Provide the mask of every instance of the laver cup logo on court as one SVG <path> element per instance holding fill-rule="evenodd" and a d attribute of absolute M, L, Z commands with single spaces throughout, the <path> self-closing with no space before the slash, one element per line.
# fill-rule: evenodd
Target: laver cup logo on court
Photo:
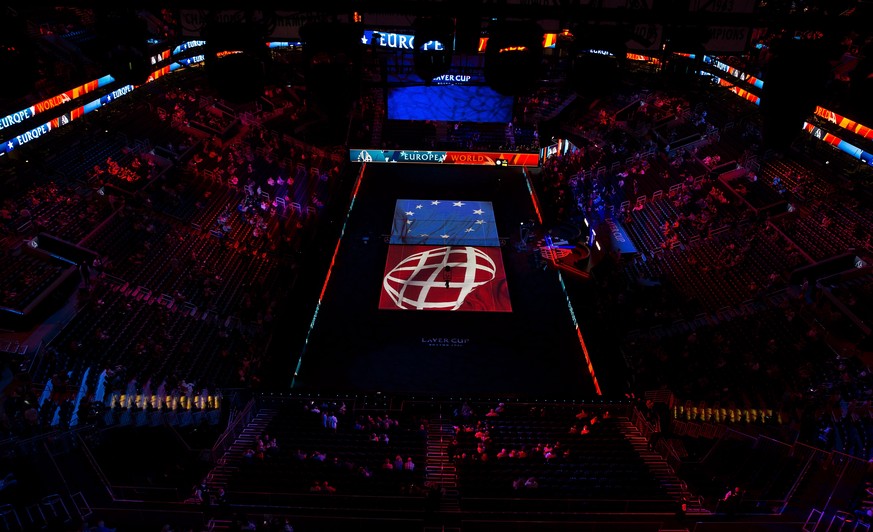
<path fill-rule="evenodd" d="M 383 279 L 383 300 L 386 296 L 396 308 L 412 310 L 447 310 L 510 311 L 508 298 L 500 297 L 500 289 L 505 290 L 505 275 L 501 264 L 499 270 L 497 264 L 500 260 L 498 248 L 479 248 L 468 246 L 451 247 L 391 246 L 388 264 L 393 266 Z M 404 257 L 403 250 L 398 248 L 412 248 L 418 252 Z M 497 281 L 494 287 L 486 286 Z"/>

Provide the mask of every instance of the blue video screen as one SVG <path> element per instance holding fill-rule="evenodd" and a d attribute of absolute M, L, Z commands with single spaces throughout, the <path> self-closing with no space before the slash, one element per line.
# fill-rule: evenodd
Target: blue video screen
<path fill-rule="evenodd" d="M 513 97 L 502 95 L 487 86 L 471 85 L 433 85 L 429 86 L 416 86 L 389 88 L 387 106 L 389 120 L 422 120 L 473 122 L 479 123 L 490 122 L 500 122 L 507 123 L 512 121 Z"/>

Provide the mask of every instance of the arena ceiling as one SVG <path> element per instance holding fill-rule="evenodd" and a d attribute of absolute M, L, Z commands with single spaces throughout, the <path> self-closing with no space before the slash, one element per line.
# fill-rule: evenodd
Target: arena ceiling
<path fill-rule="evenodd" d="M 356 13 L 364 17 L 376 15 L 395 15 L 420 16 L 443 15 L 460 18 L 478 18 L 484 22 L 494 18 L 558 21 L 562 24 L 586 22 L 595 23 L 655 23 L 675 25 L 772 27 L 805 30 L 849 30 L 868 31 L 873 9 L 873 2 L 837 0 L 817 3 L 815 7 L 806 10 L 780 6 L 787 3 L 776 0 L 761 1 L 753 0 L 331 0 L 327 2 L 312 0 L 295 1 L 261 0 L 252 1 L 232 0 L 185 0 L 177 2 L 155 2 L 151 0 L 130 0 L 119 6 L 108 5 L 101 0 L 67 0 L 59 2 L 26 2 L 15 0 L 7 3 L 8 7 L 26 12 L 41 8 L 62 7 L 105 9 L 149 9 L 250 10 L 307 13 L 313 15 L 344 16 Z"/>

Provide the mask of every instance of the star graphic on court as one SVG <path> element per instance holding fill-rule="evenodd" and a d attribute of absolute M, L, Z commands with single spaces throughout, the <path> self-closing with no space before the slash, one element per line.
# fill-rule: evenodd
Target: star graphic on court
<path fill-rule="evenodd" d="M 412 211 L 407 211 L 405 214 L 408 216 L 414 216 L 415 213 Z"/>
<path fill-rule="evenodd" d="M 413 220 L 407 220 L 406 224 L 407 223 L 408 224 L 412 224 L 413 222 Z"/>
<path fill-rule="evenodd" d="M 439 200 L 435 200 L 430 203 L 433 205 L 439 205 L 440 203 L 440 201 Z"/>
<path fill-rule="evenodd" d="M 485 212 L 481 209 L 475 209 L 477 210 L 473 210 L 473 213 L 477 215 L 483 215 L 484 213 Z"/>
<path fill-rule="evenodd" d="M 486 223 L 485 220 L 482 219 L 474 221 L 476 222 L 474 223 L 478 225 L 484 224 Z"/>
<path fill-rule="evenodd" d="M 10 140 L 7 144 L 9 150 L 12 150 L 14 146 L 12 142 Z"/>
<path fill-rule="evenodd" d="M 440 235 L 441 238 L 446 239 L 450 238 L 450 235 L 446 234 L 442 234 L 444 235 Z"/>
<path fill-rule="evenodd" d="M 361 40 L 362 44 L 368 44 L 366 36 L 362 36 Z"/>
<path fill-rule="evenodd" d="M 429 237 L 429 234 L 425 233 L 423 233 L 419 235 L 420 237 L 425 238 Z"/>
<path fill-rule="evenodd" d="M 421 204 L 418 205 L 417 204 L 415 208 L 418 209 L 422 209 L 423 207 L 423 205 Z"/>
<path fill-rule="evenodd" d="M 465 232 L 469 233 L 474 231 L 474 228 L 471 227 L 471 228 L 466 229 Z"/>
<path fill-rule="evenodd" d="M 452 203 L 454 204 L 452 205 L 456 207 L 461 207 L 465 205 L 465 203 L 461 201 L 460 201 Z"/>

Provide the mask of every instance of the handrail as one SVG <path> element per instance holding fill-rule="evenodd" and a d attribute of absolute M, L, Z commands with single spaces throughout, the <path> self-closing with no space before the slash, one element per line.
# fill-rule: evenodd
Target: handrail
<path fill-rule="evenodd" d="M 840 312 L 855 324 L 864 334 L 869 335 L 873 330 L 859 317 L 843 303 L 840 299 L 833 295 L 832 290 L 826 286 L 821 286 L 820 290 Z"/>
<path fill-rule="evenodd" d="M 638 502 L 642 503 L 651 502 L 674 502 L 672 498 L 654 499 L 611 499 L 598 498 L 594 499 L 588 498 L 570 498 L 558 496 L 552 497 L 536 497 L 532 498 L 526 497 L 520 497 L 508 498 L 500 496 L 488 497 L 472 497 L 466 496 L 464 500 L 493 500 L 510 501 L 515 500 L 538 501 L 549 501 L 553 500 L 573 502 L 591 502 L 595 503 L 606 502 Z"/>
<path fill-rule="evenodd" d="M 120 501 L 124 500 L 129 501 L 143 501 L 142 498 L 133 499 L 129 498 L 129 493 L 149 493 L 163 495 L 173 501 L 177 501 L 182 498 L 179 493 L 179 488 L 166 486 L 119 485 L 113 485 L 113 490 L 121 496 L 113 500 Z"/>
<path fill-rule="evenodd" d="M 518 504 L 525 505 L 525 510 L 546 513 L 552 515 L 575 515 L 588 513 L 594 511 L 600 514 L 617 514 L 622 515 L 637 514 L 662 515 L 675 513 L 676 502 L 673 498 L 657 499 L 598 499 L 550 497 L 539 497 L 529 498 L 525 497 L 509 498 L 495 496 L 493 497 L 463 497 L 466 506 L 473 508 L 479 503 L 488 503 L 499 502 L 506 510 L 490 508 L 488 509 L 497 514 L 505 512 L 514 514 L 520 511 Z"/>
<path fill-rule="evenodd" d="M 805 478 L 809 471 L 812 465 L 815 453 L 811 453 L 798 476 L 786 495 L 785 499 L 779 513 L 783 513 L 786 509 L 790 501 Z"/>
<path fill-rule="evenodd" d="M 673 405 L 679 402 L 671 390 L 662 389 L 664 390 L 657 390 L 647 391 L 643 394 L 645 399 L 650 399 L 654 402 L 664 402 L 668 407 L 672 409 Z"/>
<path fill-rule="evenodd" d="M 80 518 L 84 519 L 90 516 L 93 512 L 90 505 L 87 501 L 83 492 L 80 491 L 73 493 L 70 497 L 74 504 L 78 514 Z"/>
<path fill-rule="evenodd" d="M 235 440 L 238 435 L 242 432 L 241 426 L 247 425 L 248 423 L 257 413 L 255 409 L 256 403 L 255 399 L 251 399 L 241 411 L 237 415 L 233 421 L 222 434 L 213 446 L 211 450 L 211 459 L 214 464 L 222 456 L 230 445 L 225 442 L 232 437 Z"/>
<path fill-rule="evenodd" d="M 81 437 L 79 433 L 76 433 L 76 437 L 79 439 L 80 447 L 83 451 L 89 463 L 92 467 L 112 500 L 117 501 L 110 482 L 102 470 L 85 442 Z"/>
<path fill-rule="evenodd" d="M 52 453 L 48 446 L 47 442 L 44 440 L 42 443 L 43 448 L 45 451 L 55 469 L 56 472 L 61 481 L 63 488 L 67 494 L 71 493 L 68 483 Z"/>
<path fill-rule="evenodd" d="M 182 444 L 182 445 L 188 453 L 193 453 L 195 452 L 202 456 L 207 452 L 211 452 L 211 448 L 192 448 L 188 442 L 185 439 L 176 429 L 173 425 L 169 423 L 164 424 L 169 428 L 171 433 L 175 436 L 178 442 Z"/>
<path fill-rule="evenodd" d="M 94 227 L 90 232 L 80 239 L 77 245 L 83 247 L 87 246 L 92 238 L 105 228 L 116 216 L 121 209 L 120 207 L 114 210 L 103 220 Z"/>
<path fill-rule="evenodd" d="M 718 439 L 714 445 L 710 447 L 706 454 L 698 461 L 702 464 L 706 463 L 709 458 L 717 447 L 723 438 L 723 436 Z M 755 441 L 755 447 L 757 444 L 758 438 L 742 432 L 730 428 L 726 428 L 725 434 L 729 431 L 744 437 L 746 437 Z"/>
<path fill-rule="evenodd" d="M 792 245 L 804 258 L 808 260 L 810 266 L 814 264 L 821 261 L 817 261 L 811 256 L 800 246 L 775 224 L 769 220 L 766 222 L 768 227 L 774 230 L 779 233 L 779 235 Z"/>
<path fill-rule="evenodd" d="M 675 448 L 663 438 L 659 438 L 655 446 L 655 450 L 665 459 L 667 465 L 675 475 L 677 474 L 682 463 L 682 460 Z M 649 440 L 654 432 L 661 432 L 644 417 L 638 408 L 634 407 L 633 412 L 632 423 L 640 432 L 642 436 Z M 687 491 L 687 485 L 680 479 L 684 490 Z"/>
<path fill-rule="evenodd" d="M 44 355 L 43 348 L 44 344 L 44 340 L 40 340 L 39 344 L 38 344 L 30 358 L 30 363 L 27 369 L 27 374 L 31 376 L 35 375 L 35 370 L 38 370 L 41 365 L 42 359 Z"/>
<path fill-rule="evenodd" d="M 371 495 L 349 494 L 334 494 L 327 497 L 321 494 L 297 492 L 255 491 L 238 492 L 246 496 L 254 496 L 267 498 L 291 496 L 303 500 L 336 500 L 340 499 L 364 501 L 374 499 L 382 501 L 398 500 L 419 500 L 425 498 L 425 494 L 419 495 Z M 651 503 L 676 503 L 672 498 L 654 499 L 612 499 L 570 498 L 558 496 L 552 497 L 537 497 L 533 498 L 523 497 L 508 498 L 500 496 L 489 497 L 485 496 L 477 497 L 464 496 L 464 501 L 498 501 L 510 503 L 514 501 L 577 503 L 587 503 L 596 504 L 607 503 L 640 504 Z M 675 511 L 672 507 L 670 513 Z"/>

